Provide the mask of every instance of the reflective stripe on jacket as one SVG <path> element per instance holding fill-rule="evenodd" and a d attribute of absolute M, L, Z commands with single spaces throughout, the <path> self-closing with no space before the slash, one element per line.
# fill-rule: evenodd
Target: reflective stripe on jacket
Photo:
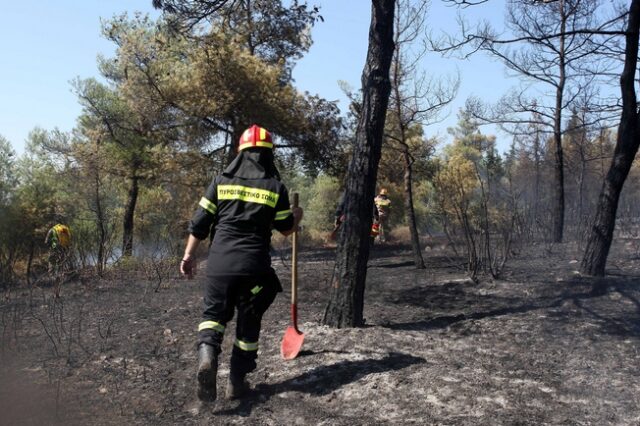
<path fill-rule="evenodd" d="M 286 188 L 280 181 L 274 178 L 248 179 L 220 175 L 215 178 L 200 201 L 197 210 L 192 218 L 189 231 L 197 238 L 202 239 L 212 236 L 212 242 L 209 252 L 207 271 L 208 275 L 250 275 L 264 273 L 270 269 L 271 261 L 269 250 L 272 228 L 287 231 L 293 226 L 293 217 Z"/>

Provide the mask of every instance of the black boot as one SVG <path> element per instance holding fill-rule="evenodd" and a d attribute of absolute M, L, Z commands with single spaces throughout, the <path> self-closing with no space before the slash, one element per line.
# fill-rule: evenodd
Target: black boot
<path fill-rule="evenodd" d="M 198 386 L 198 397 L 201 401 L 212 402 L 216 400 L 216 381 L 218 361 L 217 358 L 217 354 L 213 346 L 203 343 L 198 346 L 198 370 L 197 374 Z"/>
<path fill-rule="evenodd" d="M 227 383 L 226 390 L 226 399 L 235 399 L 240 398 L 246 394 L 249 389 L 249 385 L 246 379 L 246 374 L 240 374 L 231 372 Z"/>

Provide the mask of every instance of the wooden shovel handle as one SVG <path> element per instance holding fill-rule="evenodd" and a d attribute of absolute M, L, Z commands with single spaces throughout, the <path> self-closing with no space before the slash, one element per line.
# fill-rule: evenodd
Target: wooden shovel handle
<path fill-rule="evenodd" d="M 292 265 L 291 272 L 292 270 L 291 283 L 291 298 L 292 310 L 297 304 L 297 249 L 298 251 L 297 242 L 298 238 L 297 228 L 296 224 L 293 234 L 292 239 Z M 293 193 L 293 207 L 296 208 L 298 207 L 299 199 L 299 193 Z"/>

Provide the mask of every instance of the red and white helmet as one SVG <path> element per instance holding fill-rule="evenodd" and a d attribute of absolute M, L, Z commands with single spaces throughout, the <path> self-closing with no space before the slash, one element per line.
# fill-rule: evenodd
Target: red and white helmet
<path fill-rule="evenodd" d="M 254 124 L 250 127 L 244 131 L 239 141 L 238 151 L 249 148 L 257 147 L 273 149 L 273 144 L 271 134 L 265 129 Z"/>

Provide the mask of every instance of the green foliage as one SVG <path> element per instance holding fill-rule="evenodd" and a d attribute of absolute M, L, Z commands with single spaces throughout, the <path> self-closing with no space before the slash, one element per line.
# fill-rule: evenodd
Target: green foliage
<path fill-rule="evenodd" d="M 36 129 L 29 134 L 25 152 L 18 163 L 17 173 L 20 183 L 16 193 L 17 199 L 24 218 L 31 226 L 25 236 L 30 239 L 39 234 L 44 240 L 44 235 L 53 221 L 62 219 L 66 213 L 65 206 L 61 201 L 60 196 L 68 187 L 64 180 L 60 178 L 62 170 L 50 155 L 46 152 L 45 147 L 48 136 L 47 132 L 40 129 Z"/>
<path fill-rule="evenodd" d="M 338 163 L 337 148 L 342 141 L 339 113 L 336 104 L 317 97 L 299 94 L 290 83 L 290 62 L 308 48 L 308 35 L 287 30 L 313 21 L 317 11 L 305 11 L 303 7 L 293 16 L 276 1 L 259 3 L 242 3 L 249 13 L 239 13 L 236 7 L 222 10 L 228 19 L 212 19 L 206 34 L 192 37 L 172 31 L 171 22 L 163 19 L 153 23 L 148 17 L 136 16 L 131 19 L 125 14 L 105 23 L 102 33 L 118 47 L 114 58 L 100 58 L 99 67 L 107 85 L 92 79 L 76 81 L 75 87 L 84 108 L 72 154 L 85 173 L 96 182 L 94 203 L 104 197 L 99 182 L 107 176 L 116 187 L 121 207 L 112 210 L 126 215 L 123 236 L 127 253 L 132 228 L 138 237 L 144 239 L 185 228 L 179 215 L 191 215 L 192 199 L 197 198 L 212 176 L 222 170 L 244 128 L 256 122 L 272 131 L 281 161 L 300 165 L 313 173 Z M 177 214 L 162 221 L 150 220 L 147 208 L 166 211 L 167 199 L 181 207 L 169 209 Z M 133 188 L 139 188 L 140 201 L 131 196 Z M 104 229 L 105 215 L 95 220 Z M 154 197 L 154 206 L 148 206 L 146 197 Z M 275 13 L 274 19 L 264 19 Z"/>
<path fill-rule="evenodd" d="M 309 197 L 307 204 L 307 209 L 305 212 L 305 226 L 317 235 L 332 231 L 335 218 L 334 214 L 341 197 L 340 184 L 336 178 L 325 175 L 319 175 L 308 189 Z"/>
<path fill-rule="evenodd" d="M 17 185 L 17 178 L 15 174 L 15 152 L 11 147 L 10 142 L 0 135 L 0 206 L 9 202 L 11 190 Z"/>
<path fill-rule="evenodd" d="M 436 209 L 434 201 L 435 193 L 433 182 L 424 180 L 414 184 L 414 207 L 416 218 L 418 231 L 422 234 L 435 231 L 441 231 L 441 227 L 434 213 Z"/>
<path fill-rule="evenodd" d="M 17 184 L 15 157 L 15 153 L 11 148 L 10 144 L 4 137 L 0 136 L 0 280 L 4 286 L 12 282 L 14 273 L 13 267 L 16 260 L 15 256 L 20 253 L 17 249 L 19 244 L 22 240 L 19 234 L 20 227 L 19 224 L 20 215 L 16 198 L 12 194 L 12 187 Z"/>
<path fill-rule="evenodd" d="M 342 195 L 339 180 L 334 177 L 323 174 L 313 178 L 306 174 L 295 168 L 287 168 L 285 169 L 280 169 L 282 180 L 289 190 L 291 199 L 294 192 L 298 192 L 300 205 L 304 210 L 304 218 L 302 223 L 306 236 L 317 242 L 322 242 L 333 229 L 335 211 Z"/>
<path fill-rule="evenodd" d="M 289 74 L 295 60 L 300 59 L 311 45 L 311 28 L 317 20 L 322 18 L 319 14 L 319 8 L 297 0 L 289 2 L 285 6 L 281 0 L 250 1 L 246 0 L 227 2 L 219 0 L 191 1 L 176 0 L 154 0 L 154 6 L 168 13 L 172 28 L 178 27 L 184 33 L 193 34 L 194 32 L 206 39 L 208 27 L 201 27 L 197 25 L 205 20 L 211 23 L 214 28 L 219 28 L 229 39 L 242 44 L 244 48 L 268 64 L 277 64 L 283 61 Z"/>
<path fill-rule="evenodd" d="M 3 164 L 3 181 L 11 186 L 3 186 L 0 201 L 0 274 L 5 283 L 12 283 L 17 281 L 20 275 L 24 276 L 30 264 L 44 263 L 43 254 L 46 249 L 44 241 L 47 230 L 58 221 L 69 219 L 77 200 L 67 175 L 69 164 L 62 159 L 56 159 L 47 152 L 48 146 L 65 140 L 59 131 L 47 132 L 35 128 L 29 135 L 25 153 L 19 160 L 13 162 L 13 154 L 6 144 L 0 143 L 0 158 Z"/>
<path fill-rule="evenodd" d="M 478 190 L 480 186 L 477 167 L 479 163 L 480 153 L 473 148 L 462 144 L 455 144 L 445 148 L 445 154 L 441 161 L 434 181 L 441 215 L 449 217 L 460 226 L 464 225 L 461 215 L 469 210 L 477 201 Z"/>
<path fill-rule="evenodd" d="M 462 250 L 467 261 L 467 269 L 472 278 L 481 272 L 489 273 L 494 277 L 499 276 L 507 260 L 511 256 L 513 235 L 517 232 L 515 224 L 522 214 L 506 172 L 504 162 L 495 149 L 495 137 L 483 135 L 465 113 L 461 113 L 459 127 L 450 131 L 457 136 L 452 145 L 447 146 L 437 164 L 437 172 L 434 179 L 434 200 L 435 212 L 445 233 L 453 244 L 454 250 Z"/>
<path fill-rule="evenodd" d="M 184 147 L 212 152 L 223 151 L 235 153 L 234 146 L 242 131 L 251 124 L 258 123 L 278 136 L 277 146 L 283 155 L 295 155 L 310 170 L 332 166 L 337 169 L 336 148 L 344 142 L 341 133 L 342 124 L 336 104 L 315 96 L 298 93 L 292 85 L 286 63 L 291 57 L 282 57 L 274 62 L 257 46 L 270 43 L 260 37 L 260 26 L 250 27 L 255 33 L 234 37 L 229 35 L 249 28 L 238 25 L 229 30 L 227 21 L 215 21 L 205 37 L 183 37 L 170 32 L 165 22 L 152 23 L 146 18 L 129 19 L 124 15 L 109 22 L 104 29 L 104 34 L 118 46 L 118 56 L 111 60 L 101 60 L 102 72 L 122 87 L 122 95 L 129 105 L 136 105 L 135 109 L 164 108 L 169 115 L 162 126 L 154 128 L 156 133 L 161 132 L 164 137 Z M 281 52 L 296 55 L 303 51 L 281 47 Z M 260 42 L 247 45 L 247 37 Z"/>

